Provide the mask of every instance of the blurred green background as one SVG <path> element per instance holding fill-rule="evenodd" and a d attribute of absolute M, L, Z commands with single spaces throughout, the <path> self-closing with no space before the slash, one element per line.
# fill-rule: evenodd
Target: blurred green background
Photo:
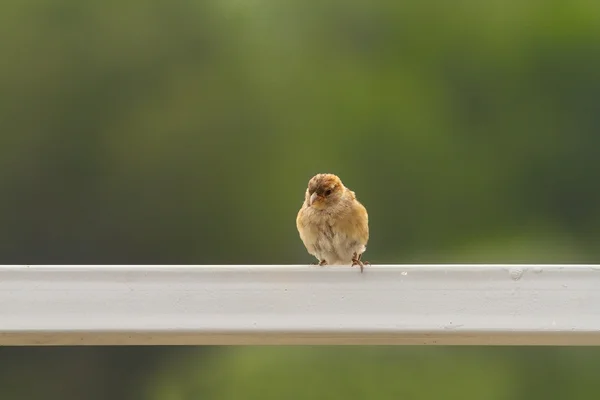
<path fill-rule="evenodd" d="M 416 263 L 489 262 L 560 263 L 599 262 L 600 197 L 598 148 L 600 144 L 600 3 L 588 0 L 388 1 L 165 0 L 84 2 L 76 0 L 4 0 L 0 8 L 0 264 L 226 264 L 299 264 L 312 262 L 296 233 L 295 220 L 309 177 L 320 172 L 336 172 L 369 209 L 371 238 L 365 258 L 374 263 Z M 600 389 L 592 374 L 600 365 L 598 349 L 344 347 L 124 348 L 0 348 L 0 399 L 38 398 L 175 400 L 193 398 L 397 398 L 508 399 L 585 398 Z"/>

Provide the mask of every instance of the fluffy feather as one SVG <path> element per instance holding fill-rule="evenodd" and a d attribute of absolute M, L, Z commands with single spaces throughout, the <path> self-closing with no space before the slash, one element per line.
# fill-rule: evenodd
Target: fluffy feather
<path fill-rule="evenodd" d="M 333 174 L 318 174 L 310 179 L 305 194 L 304 202 L 297 215 L 296 224 L 301 239 L 309 253 L 318 259 L 320 265 L 360 265 L 362 273 L 365 262 L 361 261 L 361 256 L 366 250 L 366 246 L 369 239 L 368 214 L 366 208 L 358 201 L 354 192 L 344 186 L 339 177 Z"/>

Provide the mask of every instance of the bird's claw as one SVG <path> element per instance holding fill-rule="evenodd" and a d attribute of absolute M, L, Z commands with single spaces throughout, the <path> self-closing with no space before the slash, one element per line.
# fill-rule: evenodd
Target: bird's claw
<path fill-rule="evenodd" d="M 364 268 L 364 265 L 370 265 L 372 264 L 368 261 L 361 261 L 362 253 L 357 255 L 355 252 L 352 259 L 352 266 L 359 265 L 362 273 Z"/>
<path fill-rule="evenodd" d="M 352 262 L 352 267 L 356 265 L 359 265 L 360 267 L 361 273 L 363 272 L 364 266 L 365 263 L 361 261 L 358 259 L 353 259 Z"/>

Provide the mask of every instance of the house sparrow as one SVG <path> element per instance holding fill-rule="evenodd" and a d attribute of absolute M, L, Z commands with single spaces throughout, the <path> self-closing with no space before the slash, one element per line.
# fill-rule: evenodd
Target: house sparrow
<path fill-rule="evenodd" d="M 299 234 L 308 252 L 319 260 L 319 265 L 359 265 L 362 273 L 364 264 L 371 264 L 366 261 L 361 261 L 361 257 L 366 248 L 369 237 L 368 216 L 366 209 L 356 198 L 355 193 L 344 186 L 339 177 L 333 174 L 317 174 L 309 180 L 303 204 L 297 215 L 296 223 Z"/>

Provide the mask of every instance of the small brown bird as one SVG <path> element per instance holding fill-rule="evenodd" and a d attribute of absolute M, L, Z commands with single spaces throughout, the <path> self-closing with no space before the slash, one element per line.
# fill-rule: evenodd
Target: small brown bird
<path fill-rule="evenodd" d="M 319 260 L 319 265 L 359 265 L 362 273 L 364 264 L 371 264 L 366 261 L 361 261 L 362 254 L 366 251 L 366 246 L 369 238 L 368 215 L 366 208 L 357 200 L 354 192 L 344 186 L 339 177 L 333 174 L 317 174 L 309 180 L 303 204 L 297 215 L 296 223 L 299 234 L 308 252 Z"/>

